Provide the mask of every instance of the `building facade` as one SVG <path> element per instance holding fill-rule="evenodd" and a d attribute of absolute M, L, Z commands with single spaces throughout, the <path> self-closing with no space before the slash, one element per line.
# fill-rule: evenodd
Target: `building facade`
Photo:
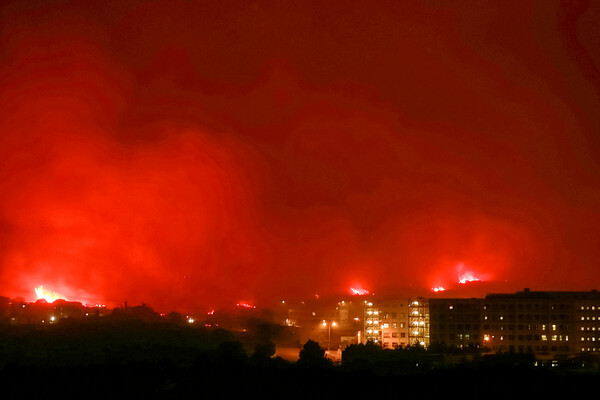
<path fill-rule="evenodd" d="M 600 355 L 600 294 L 596 291 L 583 292 L 533 291 L 527 289 L 514 293 L 489 294 L 483 298 L 425 298 L 361 296 L 331 304 L 317 311 L 299 312 L 300 308 L 290 309 L 288 322 L 307 328 L 310 336 L 329 349 L 343 349 L 350 344 L 372 342 L 389 349 L 418 345 L 434 349 L 468 349 L 489 354 L 504 353 L 534 354 L 536 358 L 552 360 L 584 355 Z"/>
<path fill-rule="evenodd" d="M 429 312 L 428 301 L 423 298 L 374 298 L 364 301 L 364 311 L 362 336 L 365 342 L 372 342 L 380 345 L 384 348 L 391 349 L 399 348 L 417 344 L 424 346 L 429 346 Z"/>
<path fill-rule="evenodd" d="M 380 317 L 379 324 L 381 331 L 381 344 L 383 348 L 394 349 L 407 346 L 410 342 L 408 320 L 408 299 L 404 300 L 400 299 L 385 299 L 377 302 Z"/>
<path fill-rule="evenodd" d="M 468 346 L 485 348 L 488 353 L 525 353 L 532 354 L 539 359 L 557 359 L 589 354 L 600 355 L 600 295 L 597 291 L 581 292 L 532 291 L 526 290 L 510 294 L 490 294 L 482 299 L 430 299 L 431 327 L 431 342 L 440 345 L 461 348 Z"/>
<path fill-rule="evenodd" d="M 446 347 L 462 349 L 467 348 L 477 348 L 481 347 L 482 343 L 481 317 L 483 308 L 482 299 L 463 299 L 457 298 L 439 299 L 429 299 L 430 325 L 430 337 L 431 343 L 441 344 Z"/>
<path fill-rule="evenodd" d="M 418 298 L 409 299 L 408 305 L 409 344 L 412 345 L 418 345 L 428 347 L 430 343 L 430 323 L 429 304 L 429 300 L 420 297 Z"/>

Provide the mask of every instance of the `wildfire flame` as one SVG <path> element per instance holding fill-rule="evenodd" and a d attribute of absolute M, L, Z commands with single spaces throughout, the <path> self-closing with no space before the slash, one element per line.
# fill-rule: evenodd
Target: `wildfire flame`
<path fill-rule="evenodd" d="M 472 271 L 466 270 L 467 266 L 463 263 L 460 263 L 457 265 L 458 281 L 461 284 L 463 284 L 471 282 L 482 281 L 482 279 L 474 274 Z"/>
<path fill-rule="evenodd" d="M 40 287 L 35 288 L 35 292 L 38 300 L 41 299 L 45 300 L 49 303 L 51 303 L 59 299 L 65 299 L 65 297 L 56 293 L 57 292 L 51 292 L 45 289 L 44 289 L 43 285 L 38 286 Z"/>
<path fill-rule="evenodd" d="M 482 279 L 477 278 L 477 277 L 470 273 L 463 273 L 459 278 L 459 283 L 464 284 L 470 282 L 479 281 Z"/>
<path fill-rule="evenodd" d="M 369 294 L 369 291 L 365 289 L 356 288 L 352 288 L 351 286 L 350 291 L 355 295 L 360 295 L 358 296 L 365 295 Z"/>

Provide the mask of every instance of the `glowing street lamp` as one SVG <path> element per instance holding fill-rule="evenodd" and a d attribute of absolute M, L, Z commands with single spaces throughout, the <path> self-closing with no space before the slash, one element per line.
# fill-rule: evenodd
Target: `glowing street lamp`
<path fill-rule="evenodd" d="M 332 323 L 327 323 L 327 321 L 323 320 L 322 326 L 324 327 L 328 327 L 328 350 L 330 349 L 331 337 L 331 329 L 332 325 L 334 327 L 338 324 L 334 321 L 330 322 Z"/>

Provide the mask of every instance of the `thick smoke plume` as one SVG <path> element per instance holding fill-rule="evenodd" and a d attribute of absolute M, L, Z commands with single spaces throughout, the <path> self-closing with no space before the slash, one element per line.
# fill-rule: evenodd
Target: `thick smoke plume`
<path fill-rule="evenodd" d="M 243 301 L 265 303 L 285 298 L 348 293 L 350 287 L 393 293 L 459 285 L 460 274 L 469 274 L 511 290 L 532 286 L 539 289 L 590 289 L 598 285 L 600 173 L 598 166 L 599 99 L 598 4 L 586 2 L 565 6 L 556 1 L 501 7 L 428 3 L 346 4 L 245 2 L 223 5 L 212 2 L 121 2 L 111 5 L 91 2 L 35 1 L 7 3 L 0 13 L 0 280 L 0 294 L 32 300 L 37 285 L 89 303 L 147 303 L 159 309 L 191 309 Z"/>

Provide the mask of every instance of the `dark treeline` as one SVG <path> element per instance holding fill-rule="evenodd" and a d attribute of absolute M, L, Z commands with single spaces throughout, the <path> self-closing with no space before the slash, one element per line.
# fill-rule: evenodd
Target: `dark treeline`
<path fill-rule="evenodd" d="M 370 397 L 383 394 L 419 395 L 423 398 L 459 394 L 464 398 L 491 394 L 516 395 L 524 394 L 553 395 L 566 390 L 572 397 L 594 386 L 600 376 L 592 363 L 588 369 L 535 368 L 533 359 L 527 355 L 502 355 L 486 357 L 470 352 L 447 351 L 455 357 L 453 362 L 447 363 L 447 354 L 426 350 L 418 346 L 395 350 L 385 350 L 373 345 L 353 345 L 344 350 L 341 365 L 335 365 L 325 358 L 325 351 L 314 341 L 304 343 L 297 362 L 286 361 L 274 355 L 280 329 L 272 324 L 257 320 L 252 331 L 235 333 L 221 329 L 190 326 L 175 319 L 158 323 L 124 318 L 100 318 L 85 321 L 64 321 L 47 327 L 31 326 L 14 328 L 0 332 L 0 376 L 3 394 L 17 396 L 41 394 L 112 396 L 117 395 L 139 396 L 150 395 L 181 397 L 189 394 L 199 398 L 210 396 L 220 398 L 235 395 L 259 395 L 270 398 L 300 397 L 313 398 Z"/>

